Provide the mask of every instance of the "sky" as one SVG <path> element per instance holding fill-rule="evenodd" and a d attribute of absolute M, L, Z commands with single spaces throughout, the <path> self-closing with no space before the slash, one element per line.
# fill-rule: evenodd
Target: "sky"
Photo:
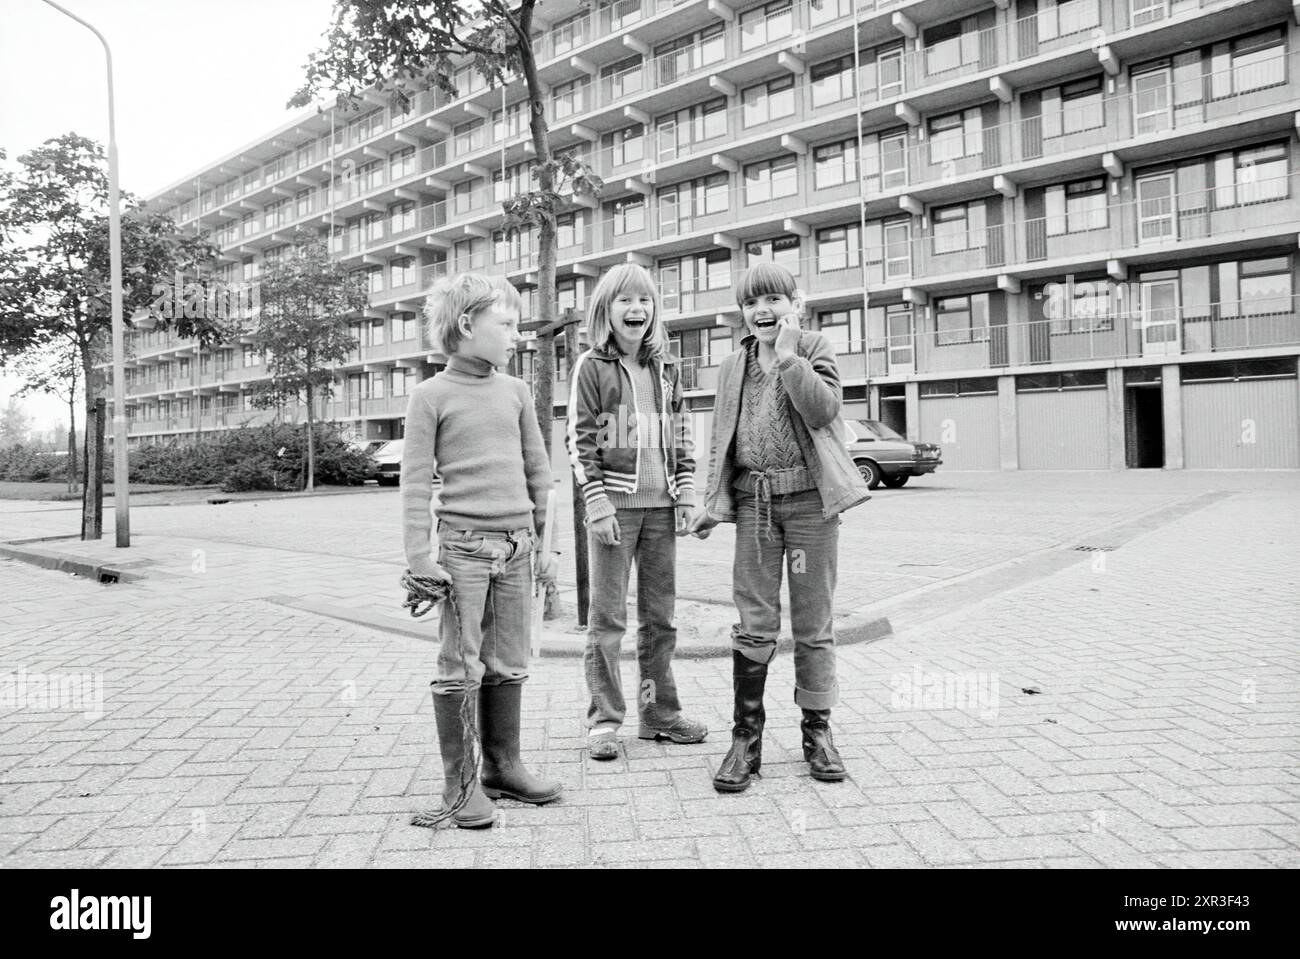
<path fill-rule="evenodd" d="M 284 104 L 302 83 L 303 66 L 329 26 L 332 0 L 58 0 L 60 5 L 93 24 L 107 39 L 113 54 L 117 136 L 121 188 L 144 198 L 275 128 L 302 111 L 286 111 Z M 70 130 L 108 144 L 107 85 L 103 47 L 89 30 L 39 0 L 0 0 L 0 147 L 12 158 Z M 67 415 L 56 399 L 26 398 L 23 403 L 39 429 L 48 429 Z M 0 406 L 5 405 L 18 382 L 0 374 Z"/>

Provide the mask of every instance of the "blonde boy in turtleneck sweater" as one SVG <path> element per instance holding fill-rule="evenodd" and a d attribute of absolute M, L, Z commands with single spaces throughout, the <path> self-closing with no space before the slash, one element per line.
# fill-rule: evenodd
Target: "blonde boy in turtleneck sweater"
<path fill-rule="evenodd" d="M 559 797 L 561 784 L 537 779 L 524 767 L 519 757 L 521 692 L 528 668 L 528 630 L 535 547 L 553 480 L 530 392 L 522 381 L 496 371 L 509 362 L 517 342 L 522 301 L 513 286 L 478 274 L 460 274 L 438 281 L 425 306 L 431 342 L 450 358 L 446 369 L 415 387 L 408 406 L 401 481 L 405 554 L 411 572 L 452 583 L 452 597 L 442 608 L 436 677 L 431 684 L 445 777 L 442 810 L 416 816 L 415 825 L 433 825 L 442 820 L 461 792 L 466 720 L 478 706 L 483 758 L 482 788 L 473 782 L 467 802 L 451 818 L 461 828 L 489 827 L 497 817 L 492 799 L 503 797 L 540 805 Z M 437 547 L 433 538 L 432 480 L 435 474 L 443 480 L 437 506 Z M 553 578 L 554 558 L 537 556 L 537 576 Z"/>

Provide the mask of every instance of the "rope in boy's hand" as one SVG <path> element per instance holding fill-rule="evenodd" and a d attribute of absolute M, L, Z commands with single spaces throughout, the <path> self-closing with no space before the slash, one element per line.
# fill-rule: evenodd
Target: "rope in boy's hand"
<path fill-rule="evenodd" d="M 445 600 L 451 593 L 451 582 L 424 575 L 417 575 L 408 569 L 403 574 L 399 582 L 407 592 L 407 598 L 402 604 L 403 608 L 409 609 L 411 616 L 417 618 L 425 615 Z"/>

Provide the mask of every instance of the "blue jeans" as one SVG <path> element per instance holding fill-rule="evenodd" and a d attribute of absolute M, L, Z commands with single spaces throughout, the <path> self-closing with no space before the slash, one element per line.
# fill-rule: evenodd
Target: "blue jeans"
<path fill-rule="evenodd" d="M 590 602 L 588 636 L 584 659 L 585 675 L 591 699 L 587 714 L 588 727 L 618 729 L 626 714 L 620 674 L 620 646 L 626 630 L 627 586 L 634 559 L 637 571 L 637 645 L 639 674 L 638 711 L 640 720 L 655 726 L 669 726 L 680 714 L 680 704 L 671 665 L 676 643 L 676 630 L 674 625 L 676 544 L 674 508 L 618 509 L 615 516 L 620 532 L 620 543 L 604 547 L 589 533 Z"/>
<path fill-rule="evenodd" d="M 457 692 L 480 685 L 519 684 L 527 678 L 532 580 L 532 555 L 536 537 L 532 528 L 510 531 L 457 531 L 438 522 L 438 562 L 452 577 L 453 597 L 443 603 L 440 621 L 441 648 L 437 660 L 437 674 L 431 685 L 434 695 Z"/>
<path fill-rule="evenodd" d="M 755 662 L 766 663 L 775 655 L 781 622 L 781 591 L 783 561 L 789 569 L 791 620 L 794 643 L 795 703 L 805 709 L 828 709 L 838 701 L 833 626 L 833 600 L 836 581 L 839 516 L 823 519 L 821 494 L 815 489 L 797 493 L 772 495 L 769 500 L 757 499 L 753 494 L 736 491 L 737 523 L 732 592 L 741 622 L 732 629 L 732 647 Z"/>

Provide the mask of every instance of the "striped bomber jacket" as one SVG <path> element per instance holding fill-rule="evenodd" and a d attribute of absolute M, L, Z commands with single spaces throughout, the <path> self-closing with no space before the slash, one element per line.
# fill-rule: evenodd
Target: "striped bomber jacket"
<path fill-rule="evenodd" d="M 655 447 L 642 450 L 638 444 L 635 386 L 618 353 L 593 347 L 578 356 L 571 375 L 566 444 L 577 484 L 584 497 L 588 523 L 613 515 L 616 509 L 607 494 L 611 492 L 635 493 L 641 455 L 657 454 Z M 654 400 L 661 427 L 660 442 L 670 495 L 677 505 L 694 505 L 695 498 L 693 445 L 688 413 L 684 411 L 679 368 L 671 357 L 665 362 L 651 362 L 650 370 L 659 387 Z"/>

